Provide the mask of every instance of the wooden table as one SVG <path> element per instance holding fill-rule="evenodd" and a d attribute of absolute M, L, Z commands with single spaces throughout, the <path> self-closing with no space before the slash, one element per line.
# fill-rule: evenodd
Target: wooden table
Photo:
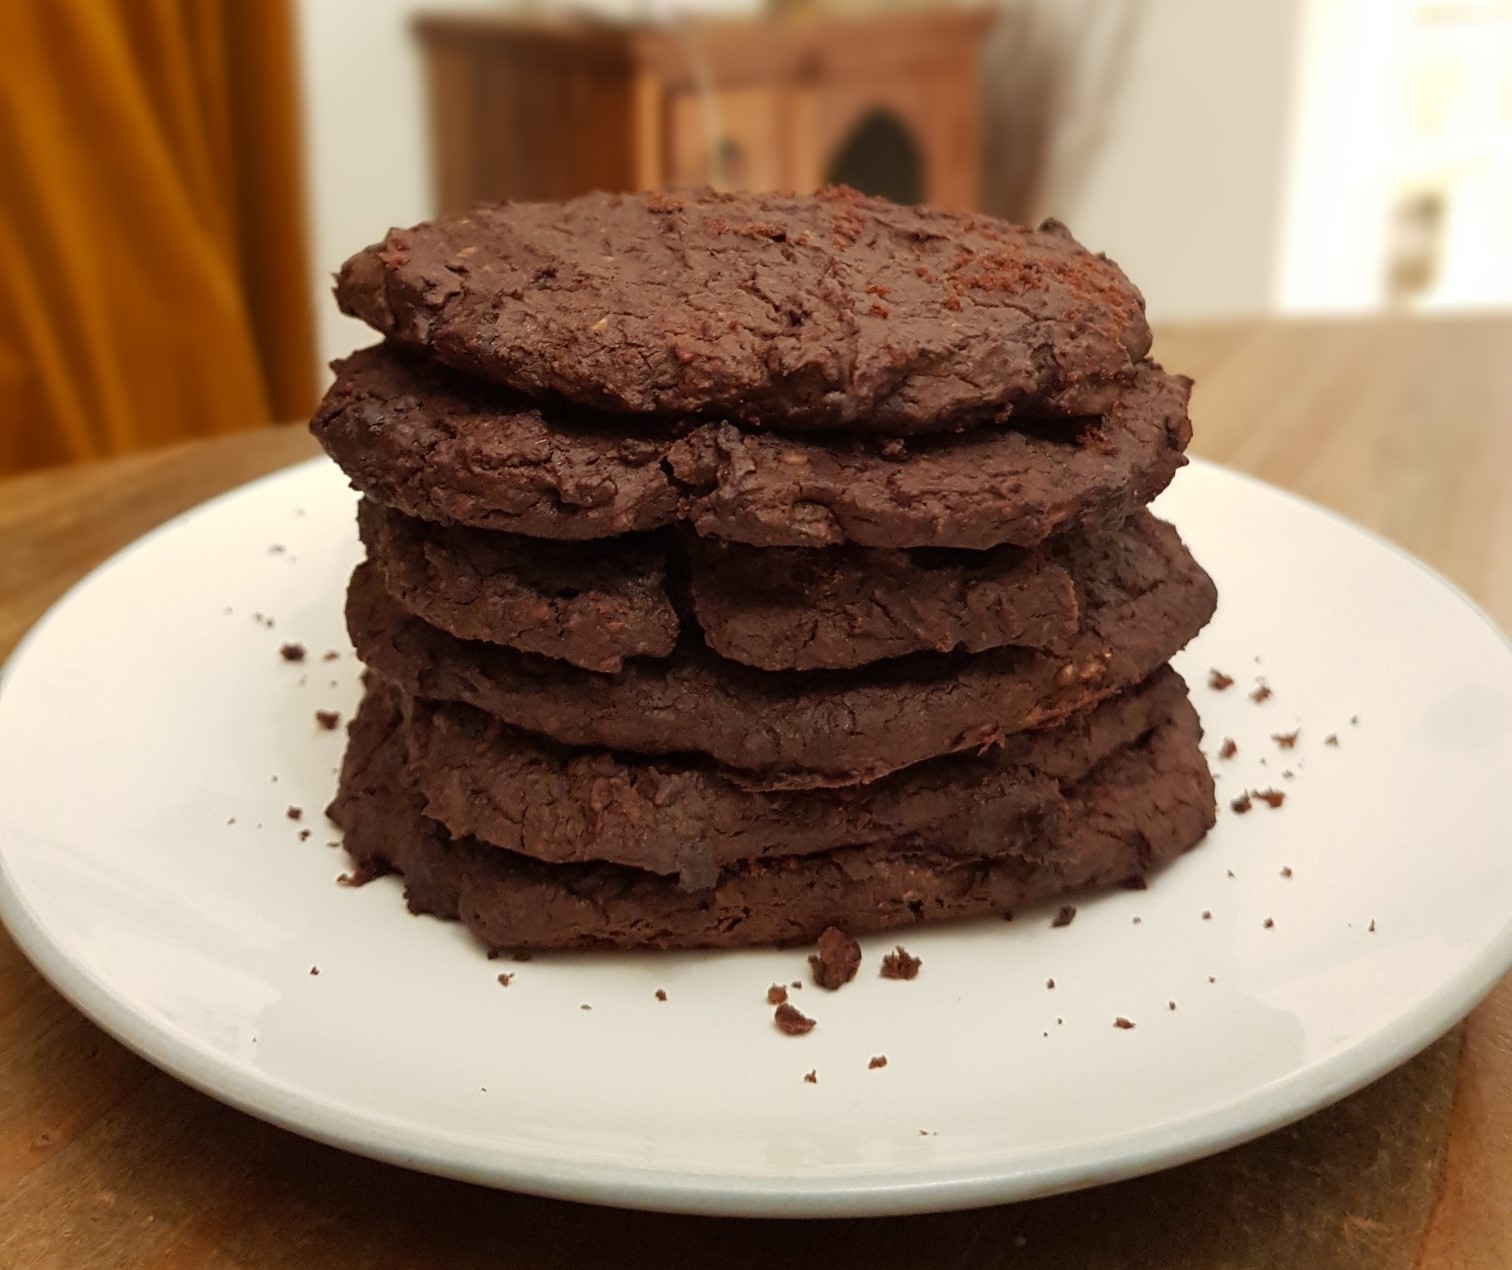
<path fill-rule="evenodd" d="M 1501 1269 L 1512 1265 L 1512 978 L 1505 981 L 1462 1027 L 1360 1094 L 1295 1126 L 1203 1162 L 1093 1192 L 969 1213 L 872 1221 L 746 1223 L 616 1212 L 499 1193 L 407 1173 L 316 1145 L 230 1110 L 156 1072 L 95 1029 L 44 985 L 7 939 L 0 935 L 0 1267 L 137 1266 L 176 1270 L 239 1266 L 824 1267 L 1290 1267 Z M 1157 352 L 1168 365 L 1197 376 L 1195 451 L 1294 489 L 1384 533 L 1444 572 L 1512 628 L 1512 320 L 1472 319 L 1413 324 L 1253 325 L 1163 332 Z M 282 429 L 0 484 L 0 655 L 81 573 L 152 525 L 220 490 L 316 452 L 301 429 Z"/>

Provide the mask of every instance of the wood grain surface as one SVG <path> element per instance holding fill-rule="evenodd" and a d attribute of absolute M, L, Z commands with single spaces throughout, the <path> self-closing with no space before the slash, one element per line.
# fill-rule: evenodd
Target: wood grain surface
<path fill-rule="evenodd" d="M 228 1109 L 156 1072 L 86 1022 L 42 982 L 7 938 L 0 934 L 0 1266 L 32 1269 L 128 1266 L 189 1270 L 235 1267 L 754 1267 L 1026 1267 L 1190 1270 L 1336 1267 L 1365 1270 L 1499 1270 L 1512 1265 L 1512 978 L 1505 981 L 1457 1031 L 1354 1097 L 1277 1133 L 1213 1158 L 1137 1181 L 1037 1202 L 927 1217 L 829 1222 L 740 1222 L 617 1212 L 490 1191 L 409 1173 L 321 1147 Z M 1512 318 L 1243 326 L 1163 331 L 1156 351 L 1169 367 L 1196 376 L 1194 451 L 1293 489 L 1377 530 L 1451 577 L 1506 627 L 1512 626 Z M 221 490 L 317 452 L 301 428 L 284 428 L 0 484 L 0 656 L 79 575 L 145 530 Z"/>

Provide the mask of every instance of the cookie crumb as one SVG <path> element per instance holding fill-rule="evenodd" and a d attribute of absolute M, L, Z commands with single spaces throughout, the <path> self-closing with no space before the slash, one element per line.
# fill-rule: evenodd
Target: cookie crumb
<path fill-rule="evenodd" d="M 1176 1004 L 1174 1000 L 1168 1000 L 1168 1010 L 1175 1011 L 1177 1008 Z"/>
<path fill-rule="evenodd" d="M 285 545 L 280 543 L 271 543 L 267 550 L 268 554 L 283 554 L 286 550 Z"/>
<path fill-rule="evenodd" d="M 1210 670 L 1208 681 L 1208 686 L 1215 691 L 1224 691 L 1233 685 L 1235 679 L 1215 668 Z"/>
<path fill-rule="evenodd" d="M 292 821 L 301 821 L 303 814 L 302 807 L 290 805 L 285 812 L 286 818 Z"/>
<path fill-rule="evenodd" d="M 313 832 L 308 828 L 304 828 L 299 831 L 298 836 L 299 841 L 307 841 Z"/>
<path fill-rule="evenodd" d="M 803 1078 L 806 1083 L 817 1084 L 817 1076 L 816 1069 L 812 1069 L 805 1074 Z"/>
<path fill-rule="evenodd" d="M 766 992 L 766 1000 L 769 1005 L 778 1006 L 788 1001 L 788 991 L 780 984 L 772 984 Z"/>
<path fill-rule="evenodd" d="M 1273 789 L 1252 791 L 1254 797 L 1264 802 L 1272 809 L 1281 807 L 1285 799 L 1284 792 Z"/>
<path fill-rule="evenodd" d="M 1274 926 L 1274 922 L 1272 918 L 1268 917 L 1263 921 L 1263 927 L 1266 929 L 1272 929 Z"/>
<path fill-rule="evenodd" d="M 1132 924 L 1142 924 L 1142 918 L 1136 915 L 1132 919 Z"/>
<path fill-rule="evenodd" d="M 816 1026 L 816 1021 L 806 1016 L 788 1003 L 778 1004 L 774 1013 L 774 1021 L 779 1030 L 785 1034 L 794 1036 L 806 1034 Z"/>
<path fill-rule="evenodd" d="M 514 974 L 513 972 L 502 972 L 497 977 L 497 981 L 501 986 L 508 987 L 512 981 Z"/>
<path fill-rule="evenodd" d="M 1367 933 L 1375 933 L 1376 927 L 1375 919 L 1371 919 L 1367 928 Z"/>
<path fill-rule="evenodd" d="M 338 659 L 340 655 L 338 651 L 334 650 L 327 650 L 322 656 L 321 660 L 324 662 L 330 662 Z"/>
<path fill-rule="evenodd" d="M 1231 879 L 1235 878 L 1236 875 L 1232 869 L 1226 869 L 1226 876 Z"/>
<path fill-rule="evenodd" d="M 320 727 L 326 730 L 335 730 L 339 725 L 341 716 L 338 711 L 326 710 L 315 710 L 314 715 L 315 720 Z"/>
<path fill-rule="evenodd" d="M 1290 866 L 1283 866 L 1280 871 L 1280 876 L 1284 878 L 1291 878 L 1293 875 L 1293 871 Z"/>
<path fill-rule="evenodd" d="M 791 981 L 790 988 L 794 990 L 801 990 L 804 984 L 800 981 Z"/>
<path fill-rule="evenodd" d="M 1052 990 L 1056 987 L 1054 978 L 1048 978 L 1046 982 L 1046 987 L 1048 990 Z"/>
<path fill-rule="evenodd" d="M 1075 918 L 1077 911 L 1076 907 L 1072 905 L 1061 905 L 1050 924 L 1052 928 L 1057 928 L 1069 926 Z"/>
<path fill-rule="evenodd" d="M 902 945 L 897 945 L 893 951 L 884 955 L 881 965 L 880 974 L 883 978 L 902 980 L 911 980 L 916 977 L 922 964 L 921 959 L 914 957 L 905 950 Z"/>
<path fill-rule="evenodd" d="M 1251 700 L 1257 703 L 1262 703 L 1268 700 L 1273 694 L 1272 689 L 1262 680 L 1254 690 L 1249 694 Z"/>
<path fill-rule="evenodd" d="M 836 927 L 828 927 L 820 935 L 817 942 L 818 952 L 808 958 L 814 982 L 823 988 L 834 991 L 853 979 L 861 963 L 861 953 L 858 943 L 846 932 Z"/>
<path fill-rule="evenodd" d="M 591 1011 L 592 1008 L 590 1004 L 584 1003 L 579 1006 L 580 1011 Z"/>
<path fill-rule="evenodd" d="M 1335 748 L 1339 748 L 1339 740 L 1336 733 L 1329 733 L 1324 740 L 1324 744 Z"/>
<path fill-rule="evenodd" d="M 1284 769 L 1281 776 L 1285 779 L 1293 779 L 1294 775 L 1293 771 L 1289 769 Z"/>
<path fill-rule="evenodd" d="M 1349 721 L 1351 726 L 1359 726 L 1359 715 L 1352 715 Z"/>
<path fill-rule="evenodd" d="M 1289 733 L 1273 734 L 1271 738 L 1281 749 L 1286 750 L 1294 749 L 1300 734 L 1300 728 Z"/>
<path fill-rule="evenodd" d="M 1117 1016 L 1113 1022 L 1113 1027 L 1123 1030 L 1131 1030 L 1136 1026 L 1132 1021 L 1123 1016 Z"/>
<path fill-rule="evenodd" d="M 655 992 L 655 999 L 659 1002 L 666 1002 L 668 999 L 667 992 L 663 989 L 658 988 Z"/>
<path fill-rule="evenodd" d="M 309 971 L 309 976 L 318 976 L 320 972 L 317 966 L 312 965 Z"/>
<path fill-rule="evenodd" d="M 885 1055 L 872 1056 L 868 1064 L 868 1069 L 871 1070 L 886 1067 L 888 1062 Z"/>
<path fill-rule="evenodd" d="M 302 662 L 306 656 L 306 649 L 302 644 L 295 642 L 283 643 L 279 651 L 282 659 L 289 662 Z"/>
<path fill-rule="evenodd" d="M 1227 760 L 1232 758 L 1238 753 L 1238 747 L 1232 738 L 1225 738 L 1218 752 L 1218 757 L 1222 760 Z"/>
<path fill-rule="evenodd" d="M 1233 812 L 1237 814 L 1244 814 L 1249 812 L 1253 806 L 1251 798 L 1247 792 L 1232 801 L 1230 805 Z"/>
<path fill-rule="evenodd" d="M 1201 917 L 1203 921 L 1211 920 L 1212 914 L 1210 910 L 1202 910 Z"/>

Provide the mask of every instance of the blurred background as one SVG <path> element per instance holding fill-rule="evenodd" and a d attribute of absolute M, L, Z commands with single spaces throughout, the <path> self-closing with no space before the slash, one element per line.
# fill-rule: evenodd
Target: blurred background
<path fill-rule="evenodd" d="M 303 418 L 328 378 L 326 363 L 373 339 L 329 300 L 330 276 L 344 258 L 388 229 L 488 198 L 562 198 L 589 190 L 695 186 L 808 189 L 826 182 L 1029 221 L 1057 215 L 1089 246 L 1112 254 L 1143 289 L 1157 326 L 1259 316 L 1512 308 L 1512 0 L 1005 0 L 972 6 L 879 0 L 602 0 L 569 6 L 537 0 L 40 0 L 3 6 L 0 44 L 0 475 Z"/>

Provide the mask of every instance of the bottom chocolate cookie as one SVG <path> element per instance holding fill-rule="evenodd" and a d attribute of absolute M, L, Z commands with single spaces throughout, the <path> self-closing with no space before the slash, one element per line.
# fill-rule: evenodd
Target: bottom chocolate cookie
<path fill-rule="evenodd" d="M 468 837 L 452 840 L 438 823 L 425 817 L 420 797 L 408 780 L 404 734 L 381 709 L 355 721 L 332 817 L 345 831 L 345 846 L 363 872 L 399 872 L 412 911 L 461 920 L 491 949 L 736 947 L 809 941 L 830 925 L 858 933 L 928 921 L 985 914 L 1047 899 L 1083 887 L 1112 884 L 1166 862 L 1198 843 L 1214 822 L 1213 781 L 1198 746 L 1202 729 L 1191 705 L 1183 701 L 1171 718 L 1143 740 L 1119 750 L 1066 792 L 1067 807 L 1055 824 L 1023 825 L 1008 848 L 990 859 L 967 859 L 883 844 L 743 864 L 724 870 L 712 888 L 689 894 L 674 879 L 610 864 L 545 864 Z"/>

